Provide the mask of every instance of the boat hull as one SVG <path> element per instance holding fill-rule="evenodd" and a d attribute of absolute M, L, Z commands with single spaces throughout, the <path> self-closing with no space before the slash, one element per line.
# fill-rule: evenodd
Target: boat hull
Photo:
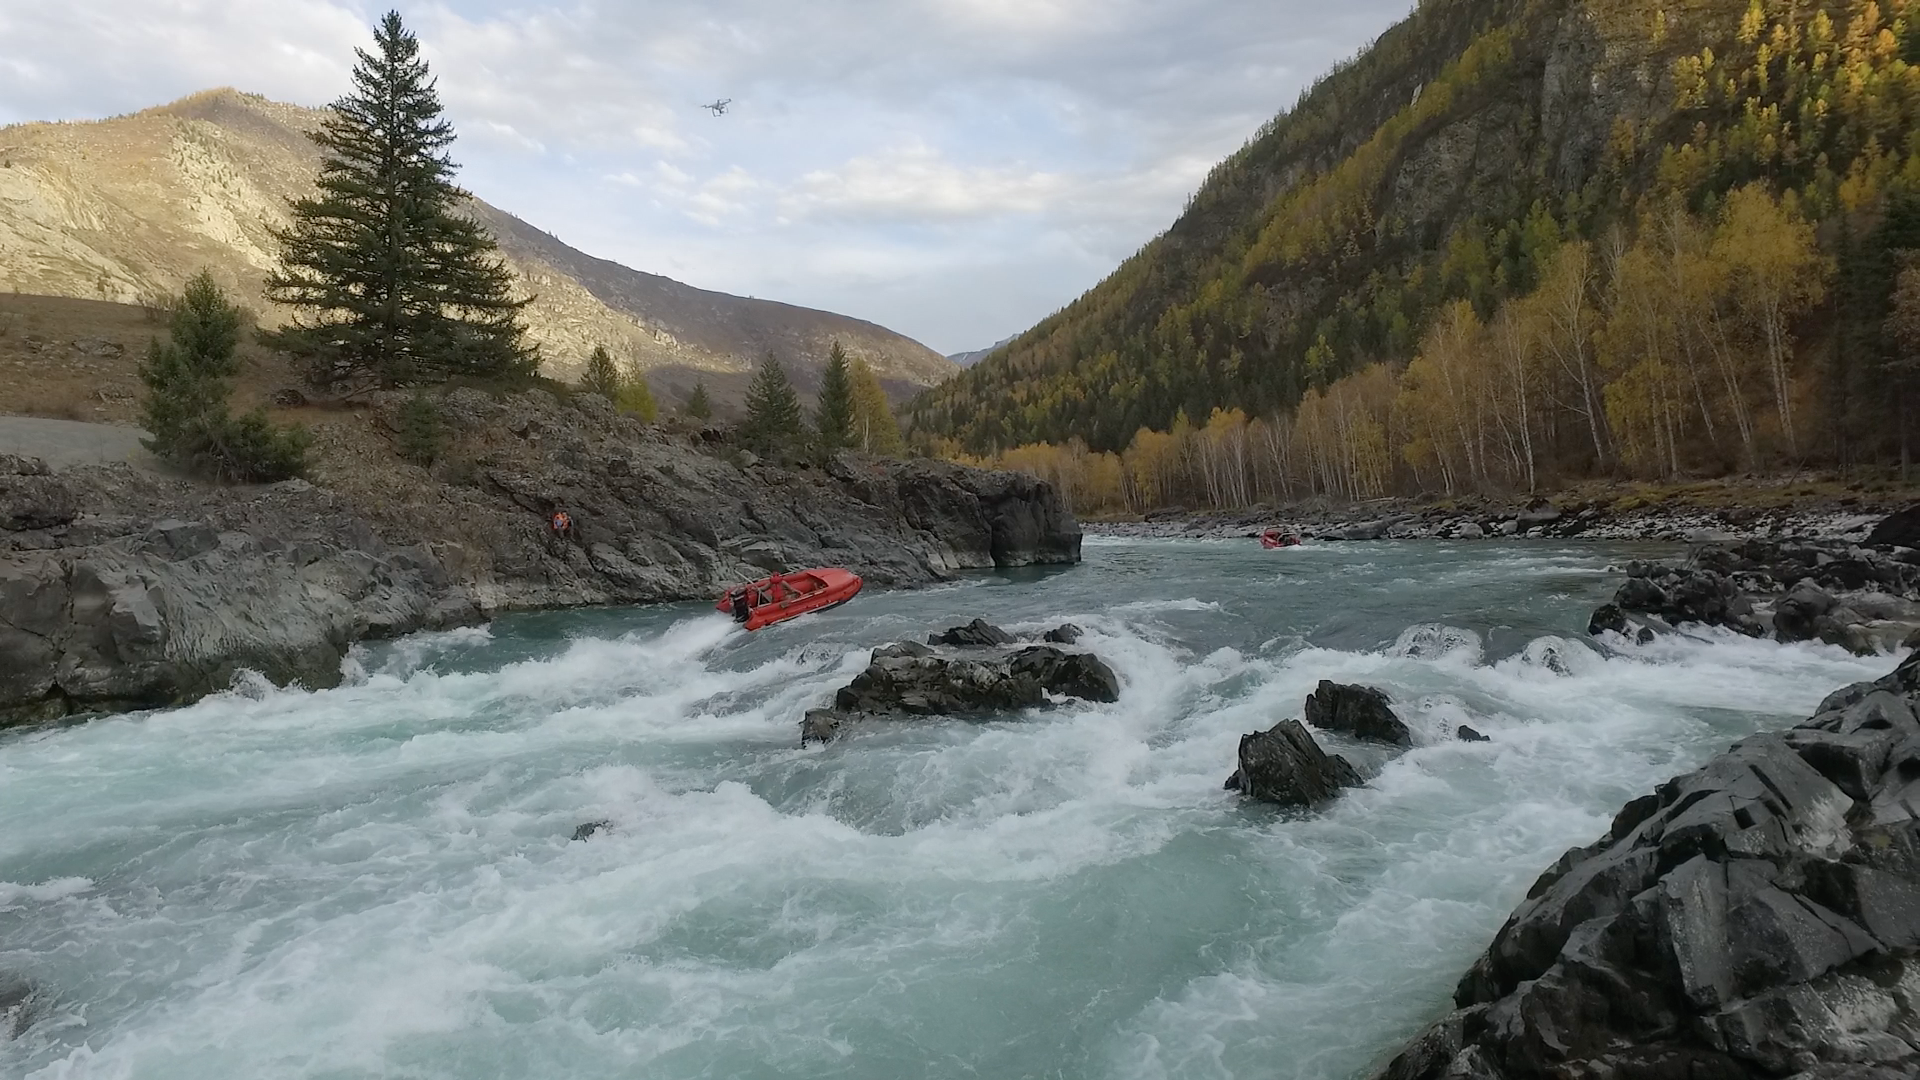
<path fill-rule="evenodd" d="M 836 607 L 852 599 L 862 589 L 863 581 L 859 576 L 842 568 L 820 568 L 777 575 L 730 589 L 717 602 L 716 609 L 736 616 L 734 603 L 743 588 L 749 597 L 748 615 L 743 624 L 748 631 L 756 630 L 808 614 Z"/>

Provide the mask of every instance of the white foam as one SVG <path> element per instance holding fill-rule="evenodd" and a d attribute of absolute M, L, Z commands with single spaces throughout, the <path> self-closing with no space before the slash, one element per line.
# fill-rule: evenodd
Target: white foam
<path fill-rule="evenodd" d="M 582 637 L 488 666 L 488 650 L 519 648 L 508 626 L 365 650 L 361 680 L 335 690 L 217 694 L 196 706 L 0 741 L 0 875 L 24 885 L 0 884 L 0 967 L 26 969 L 66 1010 L 0 1050 L 0 1074 L 44 1078 L 374 1075 L 449 1077 L 1057 1075 L 1184 1077 L 1263 1075 L 1277 1060 L 1306 1075 L 1350 1075 L 1423 1020 L 1546 862 L 1602 830 L 1615 806 L 1758 725 L 1803 715 L 1834 686 L 1884 673 L 1888 662 L 1711 633 L 1607 650 L 1548 633 L 1490 665 L 1478 632 L 1436 621 L 1408 627 L 1391 648 L 1259 647 L 1275 630 L 1176 581 L 1113 606 L 1097 577 L 1057 576 L 1029 590 L 972 590 L 968 601 L 1028 604 L 1002 622 L 1035 629 L 1071 620 L 1120 676 L 1121 698 L 981 721 L 872 722 L 824 749 L 798 747 L 796 719 L 862 668 L 875 638 L 943 625 L 957 593 L 877 594 L 865 625 L 795 623 L 787 634 L 747 638 L 723 617 L 700 614 L 651 631 Z M 1368 782 L 1318 814 L 1276 813 L 1221 790 L 1241 735 L 1293 716 L 1321 678 L 1383 687 L 1415 733 L 1403 754 L 1321 735 L 1368 772 Z M 1128 544 L 1128 555 L 1180 562 L 1192 546 Z M 1396 576 L 1391 545 L 1371 546 L 1374 582 Z M 1539 563 L 1505 555 L 1488 573 L 1533 574 Z M 1460 723 L 1489 735 L 1486 744 L 1454 741 Z M 587 821 L 608 823 L 585 842 L 569 838 Z"/>

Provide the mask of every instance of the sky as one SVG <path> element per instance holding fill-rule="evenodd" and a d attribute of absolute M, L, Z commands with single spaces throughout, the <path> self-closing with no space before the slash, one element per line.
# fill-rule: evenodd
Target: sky
<path fill-rule="evenodd" d="M 1207 172 L 1316 78 L 1411 10 L 1407 0 L 656 0 L 506 3 L 400 3 L 438 79 L 466 188 L 586 252 L 702 287 L 833 310 L 886 325 L 946 353 L 977 349 L 1021 331 L 1072 300 L 1173 221 Z M 392 4 L 349 0 L 0 0 L 0 122 L 98 118 L 137 110 L 220 85 L 319 106 L 344 93 L 356 46 L 371 47 L 371 23 Z M 723 117 L 699 106 L 730 97 Z"/>

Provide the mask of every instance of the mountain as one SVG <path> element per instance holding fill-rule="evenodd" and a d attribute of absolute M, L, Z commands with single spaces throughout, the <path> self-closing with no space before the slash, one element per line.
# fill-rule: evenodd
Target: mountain
<path fill-rule="evenodd" d="M 1911 387 L 1888 316 L 1900 252 L 1920 245 L 1920 11 L 1907 2 L 1784 0 L 1423 0 L 1407 18 L 1320 80 L 1212 172 L 1176 221 L 1088 293 L 909 406 L 916 432 L 977 455 L 1078 438 L 1095 451 L 1124 451 L 1142 430 L 1201 430 L 1219 408 L 1292 430 L 1337 431 L 1346 452 L 1318 462 L 1273 441 L 1275 488 L 1372 492 L 1604 474 L 1620 466 L 1648 476 L 1893 456 Z M 1505 315 L 1514 330 L 1507 385 L 1483 368 L 1501 354 L 1490 328 Z M 1769 277 L 1773 256 L 1791 261 L 1791 278 Z M 1321 434 L 1293 448 L 1318 454 L 1331 436 Z"/>
<path fill-rule="evenodd" d="M 310 192 L 320 153 L 304 133 L 318 126 L 323 113 L 221 88 L 149 110 L 96 122 L 32 123 L 0 128 L 0 286 L 14 292 L 134 302 L 147 301 L 173 292 L 195 271 L 206 266 L 273 325 L 285 316 L 261 298 L 261 281 L 276 259 L 271 229 L 286 223 L 288 198 Z M 597 343 L 640 366 L 671 392 L 703 377 L 721 393 L 743 384 L 752 365 L 770 348 L 787 362 L 802 388 L 811 387 L 833 339 L 867 361 L 896 394 L 931 385 L 955 370 L 953 364 L 919 343 L 872 323 L 822 311 L 704 290 L 588 255 L 477 198 L 470 210 L 496 237 L 510 266 L 536 298 L 526 311 L 530 330 L 543 347 L 547 374 L 568 378 Z"/>
<path fill-rule="evenodd" d="M 962 368 L 971 367 L 1014 340 L 1010 337 L 1004 339 L 985 349 L 975 350 L 948 355 L 947 359 Z"/>

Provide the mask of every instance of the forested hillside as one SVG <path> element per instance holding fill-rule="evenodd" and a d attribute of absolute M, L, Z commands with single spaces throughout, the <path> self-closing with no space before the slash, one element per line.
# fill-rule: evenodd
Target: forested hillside
<path fill-rule="evenodd" d="M 1314 87 L 1211 175 L 1179 220 L 1096 288 L 986 361 L 914 402 L 917 437 L 951 452 L 1004 457 L 1088 490 L 1093 502 L 1152 507 L 1185 492 L 1217 505 L 1318 492 L 1361 497 L 1399 490 L 1526 489 L 1591 475 L 1667 476 L 1808 465 L 1900 461 L 1907 452 L 1907 404 L 1920 360 L 1920 268 L 1920 189 L 1920 26 L 1909 25 L 1907 3 L 1683 0 L 1679 3 L 1432 0 Z"/>

